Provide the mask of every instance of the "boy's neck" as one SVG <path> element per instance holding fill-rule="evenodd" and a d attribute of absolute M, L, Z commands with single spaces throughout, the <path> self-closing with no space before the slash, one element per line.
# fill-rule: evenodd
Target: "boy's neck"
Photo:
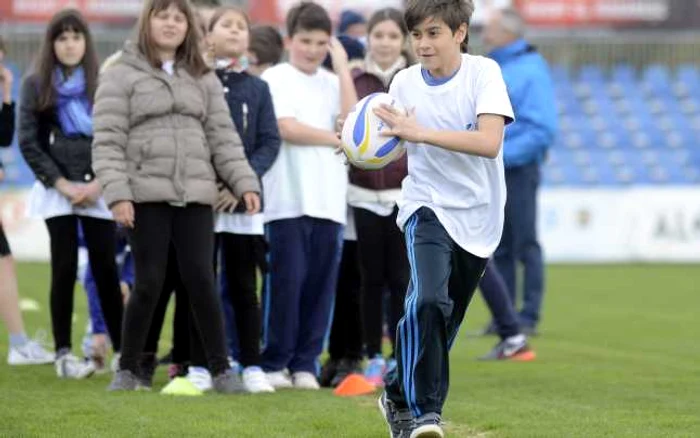
<path fill-rule="evenodd" d="M 440 79 L 448 78 L 454 75 L 461 66 L 462 60 L 462 56 L 460 52 L 457 56 L 449 60 L 445 65 L 440 67 L 433 70 L 427 70 L 433 78 Z"/>
<path fill-rule="evenodd" d="M 318 71 L 320 67 L 321 66 L 318 66 L 311 71 L 308 70 L 310 69 L 300 67 L 299 65 L 290 60 L 289 62 L 291 66 L 292 66 L 299 71 L 307 75 L 311 76 L 315 75 Z"/>

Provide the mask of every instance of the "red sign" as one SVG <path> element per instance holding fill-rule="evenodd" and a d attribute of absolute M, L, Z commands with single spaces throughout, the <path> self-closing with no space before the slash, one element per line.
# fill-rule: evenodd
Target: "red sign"
<path fill-rule="evenodd" d="M 517 0 L 517 5 L 528 23 L 546 26 L 588 26 L 662 22 L 668 19 L 671 13 L 670 0 Z"/>
<path fill-rule="evenodd" d="M 57 12 L 66 8 L 72 8 L 80 10 L 90 22 L 98 22 L 130 21 L 137 18 L 143 6 L 142 0 L 0 0 L 0 19 L 17 22 L 46 22 Z"/>

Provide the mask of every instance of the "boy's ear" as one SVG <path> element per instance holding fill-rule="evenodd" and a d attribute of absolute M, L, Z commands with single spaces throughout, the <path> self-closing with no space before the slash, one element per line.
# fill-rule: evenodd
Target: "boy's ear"
<path fill-rule="evenodd" d="M 289 50 L 292 40 L 293 37 L 285 36 L 283 40 L 285 50 Z"/>
<path fill-rule="evenodd" d="M 462 23 L 456 31 L 455 33 L 455 37 L 459 43 L 460 44 L 462 44 L 465 40 L 468 34 L 468 26 L 466 23 Z"/>

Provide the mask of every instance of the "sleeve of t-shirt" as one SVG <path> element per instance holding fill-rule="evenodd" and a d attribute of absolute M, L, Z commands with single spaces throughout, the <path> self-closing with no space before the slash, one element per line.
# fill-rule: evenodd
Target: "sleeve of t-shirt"
<path fill-rule="evenodd" d="M 274 109 L 277 119 L 290 118 L 297 118 L 294 102 L 293 90 L 293 85 L 284 80 L 285 75 L 277 69 L 270 69 L 263 73 L 261 78 L 266 81 L 269 87 L 272 99 Z"/>
<path fill-rule="evenodd" d="M 514 114 L 500 67 L 495 61 L 489 59 L 485 59 L 484 64 L 477 77 L 475 86 L 476 96 L 476 110 L 477 116 L 484 114 L 494 114 L 504 116 L 506 125 L 514 121 Z"/>

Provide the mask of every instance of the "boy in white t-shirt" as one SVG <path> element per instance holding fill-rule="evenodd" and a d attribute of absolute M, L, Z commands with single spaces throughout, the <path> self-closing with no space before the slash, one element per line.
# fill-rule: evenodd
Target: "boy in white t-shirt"
<path fill-rule="evenodd" d="M 269 68 L 261 77 L 269 84 L 281 136 L 283 141 L 277 160 L 264 176 L 266 236 L 270 245 L 269 269 L 264 288 L 263 365 L 272 386 L 279 388 L 294 386 L 303 389 L 318 389 L 318 361 L 330 323 L 343 240 L 343 226 L 346 220 L 347 172 L 343 160 L 333 152 L 340 142 L 335 133 L 336 120 L 347 113 L 357 101 L 346 53 L 341 44 L 331 38 L 331 21 L 325 9 L 317 4 L 304 2 L 292 8 L 287 15 L 289 62 Z M 336 75 L 320 67 L 329 51 Z M 291 380 L 285 371 L 291 372 Z"/>
<path fill-rule="evenodd" d="M 386 377 L 386 391 L 379 404 L 395 438 L 442 437 L 441 415 L 449 384 L 449 349 L 454 341 L 467 308 L 488 260 L 500 241 L 503 226 L 506 192 L 501 151 L 505 125 L 513 120 L 514 116 L 500 69 L 493 60 L 461 53 L 466 44 L 469 22 L 474 9 L 472 0 L 410 0 L 405 13 L 413 47 L 421 63 L 396 74 L 389 93 L 409 109 L 409 115 L 401 114 L 390 107 L 378 108 L 375 113 L 390 127 L 385 134 L 405 138 L 408 157 L 408 175 L 403 183 L 397 223 L 405 232 L 411 271 L 411 280 L 405 304 L 405 314 L 399 324 L 396 344 L 398 368 Z"/>

